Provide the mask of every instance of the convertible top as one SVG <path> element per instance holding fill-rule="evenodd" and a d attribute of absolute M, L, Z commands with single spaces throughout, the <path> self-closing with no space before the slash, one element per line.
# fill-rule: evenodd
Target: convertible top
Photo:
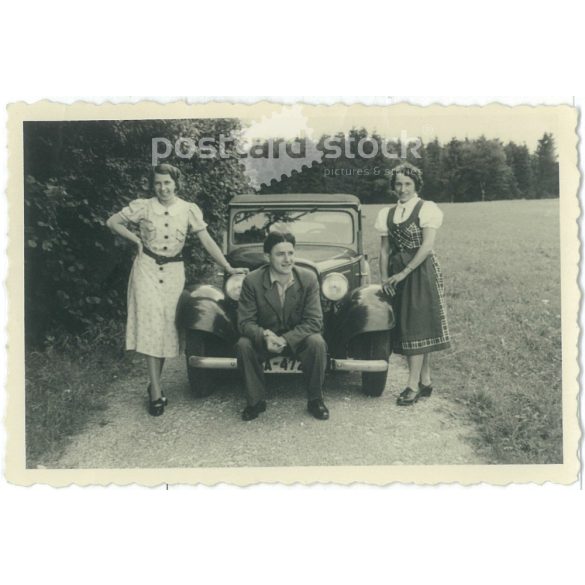
<path fill-rule="evenodd" d="M 360 206 L 360 201 L 356 196 L 348 194 L 301 193 L 303 194 L 287 193 L 285 194 L 267 194 L 263 195 L 255 194 L 248 194 L 238 195 L 232 198 L 229 205 L 258 205 L 275 204 L 280 205 L 303 204 L 329 205 L 333 206 L 338 205 L 348 205 L 356 208 Z"/>

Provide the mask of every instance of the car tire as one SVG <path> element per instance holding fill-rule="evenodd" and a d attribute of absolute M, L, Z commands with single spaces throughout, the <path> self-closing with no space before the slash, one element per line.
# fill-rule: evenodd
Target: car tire
<path fill-rule="evenodd" d="M 204 332 L 191 330 L 186 332 L 186 361 L 189 384 L 192 395 L 196 398 L 203 398 L 212 394 L 216 383 L 216 374 L 213 370 L 194 368 L 189 365 L 189 357 L 194 355 L 203 357 L 206 356 L 216 356 L 221 354 L 217 350 L 217 345 L 216 340 L 209 334 Z"/>
<path fill-rule="evenodd" d="M 360 336 L 352 342 L 354 357 L 358 359 L 365 359 L 376 360 L 383 359 L 388 361 L 392 352 L 392 345 L 391 332 L 387 331 L 368 333 Z M 384 372 L 362 372 L 362 392 L 368 396 L 379 397 L 383 394 L 386 384 L 388 374 L 388 370 Z"/>

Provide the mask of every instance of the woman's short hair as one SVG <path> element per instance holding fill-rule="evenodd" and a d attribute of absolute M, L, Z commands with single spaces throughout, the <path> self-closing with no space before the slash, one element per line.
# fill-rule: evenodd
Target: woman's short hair
<path fill-rule="evenodd" d="M 405 162 L 393 168 L 391 172 L 390 181 L 390 186 L 392 190 L 395 190 L 395 184 L 397 174 L 402 174 L 413 180 L 417 193 L 423 188 L 423 178 L 422 171 L 412 164 Z"/>
<path fill-rule="evenodd" d="M 270 232 L 265 239 L 263 245 L 264 253 L 270 254 L 274 246 L 278 244 L 287 242 L 292 244 L 294 248 L 296 245 L 296 238 L 292 233 L 288 232 L 275 231 Z"/>
<path fill-rule="evenodd" d="M 155 174 L 163 174 L 170 175 L 174 182 L 176 186 L 176 190 L 179 191 L 181 187 L 181 179 L 182 175 L 180 170 L 176 167 L 170 164 L 164 163 L 156 166 L 152 168 L 150 176 L 150 183 L 151 189 L 154 188 L 154 178 Z"/>

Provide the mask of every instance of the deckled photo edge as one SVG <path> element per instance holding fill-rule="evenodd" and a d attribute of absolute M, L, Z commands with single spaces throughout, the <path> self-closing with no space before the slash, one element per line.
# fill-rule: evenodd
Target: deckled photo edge
<path fill-rule="evenodd" d="M 580 180 L 577 158 L 577 110 L 569 106 L 506 106 L 497 104 L 484 106 L 418 106 L 403 104 L 388 106 L 341 105 L 327 106 L 303 106 L 311 109 L 326 108 L 328 115 L 344 116 L 353 108 L 368 108 L 430 114 L 435 108 L 457 110 L 503 108 L 557 109 L 559 121 L 558 157 L 560 162 L 560 196 L 563 364 L 563 426 L 564 460 L 563 465 L 421 466 L 241 468 L 199 469 L 127 469 L 41 470 L 25 469 L 24 382 L 24 258 L 22 242 L 23 231 L 23 146 L 22 123 L 27 120 L 127 119 L 262 116 L 279 109 L 282 104 L 265 102 L 251 105 L 213 103 L 188 105 L 184 103 L 162 104 L 148 102 L 126 105 L 76 103 L 71 105 L 41 102 L 36 104 L 14 104 L 8 107 L 8 204 L 9 208 L 8 277 L 8 361 L 6 425 L 7 430 L 6 475 L 10 482 L 22 485 L 41 483 L 57 486 L 76 485 L 139 484 L 151 486 L 169 483 L 250 485 L 256 483 L 362 483 L 380 485 L 396 482 L 429 484 L 458 483 L 468 485 L 483 482 L 500 485 L 511 483 L 571 483 L 576 481 L 579 468 L 578 451 L 580 432 L 578 417 L 579 376 L 578 349 L 579 332 L 577 319 L 580 300 L 578 277 L 580 247 L 578 237 L 579 200 L 577 196 Z"/>

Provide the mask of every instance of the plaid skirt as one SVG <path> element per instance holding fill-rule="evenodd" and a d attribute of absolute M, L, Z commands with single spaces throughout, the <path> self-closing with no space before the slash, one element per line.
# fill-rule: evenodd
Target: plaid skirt
<path fill-rule="evenodd" d="M 394 330 L 394 353 L 406 355 L 417 355 L 450 348 L 450 339 L 446 315 L 443 279 L 439 263 L 433 252 L 401 282 L 396 286 L 396 293 L 392 302 L 396 320 L 396 326 Z M 398 252 L 389 259 L 389 274 L 393 275 L 403 270 L 414 256 L 417 250 Z"/>

